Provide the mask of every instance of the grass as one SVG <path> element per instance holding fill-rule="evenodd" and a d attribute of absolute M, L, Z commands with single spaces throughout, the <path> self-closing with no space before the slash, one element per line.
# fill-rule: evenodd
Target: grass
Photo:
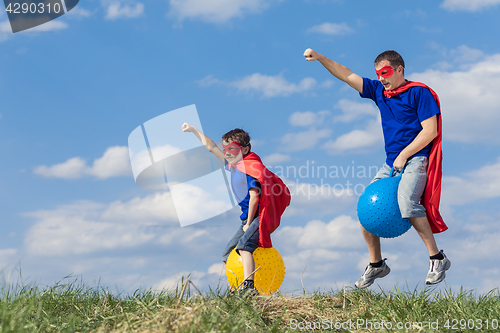
<path fill-rule="evenodd" d="M 318 292 L 296 296 L 276 294 L 271 296 L 241 297 L 226 290 L 212 290 L 201 295 L 192 284 L 185 280 L 184 287 L 167 291 L 137 290 L 131 294 L 113 293 L 103 286 L 88 286 L 78 279 L 68 277 L 51 286 L 43 287 L 28 285 L 3 285 L 0 300 L 0 332 L 283 332 L 328 330 L 346 332 L 394 331 L 423 332 L 470 331 L 500 331 L 500 299 L 497 289 L 481 296 L 464 290 L 455 293 L 450 290 L 438 292 L 431 288 L 408 290 L 400 290 L 397 286 L 390 291 L 358 290 L 347 289 L 334 292 Z"/>

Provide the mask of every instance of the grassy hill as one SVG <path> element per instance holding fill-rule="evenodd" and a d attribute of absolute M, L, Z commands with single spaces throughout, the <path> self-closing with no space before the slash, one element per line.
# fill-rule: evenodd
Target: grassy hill
<path fill-rule="evenodd" d="M 133 294 L 111 293 L 107 288 L 100 286 L 90 287 L 75 279 L 64 279 L 50 287 L 4 285 L 0 302 L 0 332 L 273 332 L 322 331 L 361 332 L 386 331 L 399 332 L 404 331 L 413 332 L 500 331 L 500 298 L 497 289 L 481 296 L 469 291 L 456 292 L 438 292 L 431 288 L 409 291 L 400 290 L 396 287 L 389 291 L 357 290 L 346 289 L 334 292 L 319 292 L 297 296 L 276 294 L 271 296 L 241 297 L 228 291 L 216 290 L 201 294 L 185 279 L 184 288 L 167 291 L 136 290 Z"/>

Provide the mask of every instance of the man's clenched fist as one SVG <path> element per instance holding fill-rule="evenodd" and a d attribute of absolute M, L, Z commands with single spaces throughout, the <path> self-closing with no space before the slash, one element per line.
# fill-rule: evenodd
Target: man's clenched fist
<path fill-rule="evenodd" d="M 314 61 L 319 59 L 321 55 L 310 48 L 309 48 L 305 50 L 304 55 L 305 56 L 307 61 Z"/>

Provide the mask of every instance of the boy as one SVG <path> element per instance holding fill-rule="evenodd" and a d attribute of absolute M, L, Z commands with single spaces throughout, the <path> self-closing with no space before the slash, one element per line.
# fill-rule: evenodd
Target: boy
<path fill-rule="evenodd" d="M 272 247 L 270 235 L 279 225 L 281 216 L 290 202 L 290 192 L 281 179 L 267 169 L 256 154 L 251 151 L 250 135 L 242 129 L 235 129 L 222 136 L 223 151 L 209 138 L 196 128 L 185 122 L 182 126 L 182 132 L 192 132 L 201 141 L 204 146 L 218 158 L 225 163 L 226 169 L 231 171 L 231 186 L 242 212 L 240 216 L 241 225 L 224 250 L 222 259 L 225 264 L 231 251 L 235 248 L 237 252 L 242 258 L 245 280 L 240 294 L 243 295 L 247 292 L 258 294 L 254 284 L 254 277 L 255 263 L 252 254 L 258 246 L 266 248 Z"/>

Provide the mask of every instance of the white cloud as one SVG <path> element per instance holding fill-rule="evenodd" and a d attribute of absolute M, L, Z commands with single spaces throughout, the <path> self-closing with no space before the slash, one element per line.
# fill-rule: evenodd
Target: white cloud
<path fill-rule="evenodd" d="M 454 49 L 450 49 L 443 47 L 436 43 L 432 43 L 432 49 L 439 51 L 446 60 L 437 63 L 432 67 L 442 71 L 454 69 L 465 70 L 465 71 L 469 70 L 474 63 L 484 60 L 486 56 L 481 50 L 477 49 L 470 48 L 465 45 L 460 45 Z"/>
<path fill-rule="evenodd" d="M 224 264 L 222 263 L 216 263 L 209 267 L 208 272 L 208 274 L 215 274 L 220 275 L 222 271 L 222 274 L 224 274 Z"/>
<path fill-rule="evenodd" d="M 101 158 L 96 159 L 93 163 L 92 167 L 87 166 L 86 161 L 79 157 L 76 157 L 69 159 L 65 162 L 50 166 L 39 166 L 34 168 L 34 173 L 49 178 L 76 179 L 88 175 L 94 176 L 99 179 L 105 179 L 117 176 L 131 176 L 132 174 L 130 164 L 128 148 L 123 146 L 115 146 L 107 149 Z"/>
<path fill-rule="evenodd" d="M 224 23 L 234 18 L 241 18 L 248 14 L 258 13 L 268 8 L 272 1 L 266 0 L 240 0 L 236 1 L 232 0 L 170 0 L 170 9 L 168 13 L 168 16 L 176 18 L 178 21 L 182 21 L 186 19 L 199 19 L 206 22 L 215 23 Z"/>
<path fill-rule="evenodd" d="M 296 83 L 291 82 L 284 78 L 282 73 L 274 76 L 257 73 L 252 74 L 232 82 L 218 79 L 213 75 L 209 75 L 195 82 L 201 87 L 208 87 L 214 85 L 220 85 L 228 87 L 236 88 L 241 92 L 253 94 L 255 93 L 260 95 L 264 98 L 268 98 L 280 96 L 287 96 L 298 93 L 303 93 L 311 91 L 318 88 L 327 89 L 331 87 L 334 81 L 330 80 L 326 80 L 320 83 L 310 77 L 303 78 L 300 82 Z"/>
<path fill-rule="evenodd" d="M 500 53 L 492 56 L 487 56 L 480 62 L 470 65 L 467 70 L 448 72 L 437 70 L 428 70 L 423 73 L 415 73 L 409 76 L 410 80 L 423 82 L 430 86 L 440 97 L 443 114 L 443 134 L 445 139 L 463 143 L 482 142 L 489 144 L 500 144 L 500 138 L 497 134 L 497 125 L 500 121 L 500 102 L 496 87 L 500 86 Z M 467 57 L 477 57 L 477 52 L 469 52 Z"/>
<path fill-rule="evenodd" d="M 58 20 L 53 20 L 38 26 L 25 30 L 18 32 L 21 34 L 34 34 L 48 32 L 52 32 L 62 30 L 67 28 L 69 26 L 65 22 Z M 9 21 L 0 22 L 0 42 L 7 41 L 9 37 L 13 35 L 12 29 Z"/>
<path fill-rule="evenodd" d="M 303 132 L 293 133 L 287 133 L 281 138 L 282 146 L 281 148 L 286 151 L 298 151 L 313 148 L 320 140 L 328 137 L 331 135 L 332 131 L 328 129 L 317 130 L 315 129 L 311 129 Z"/>
<path fill-rule="evenodd" d="M 331 23 L 327 22 L 319 25 L 314 26 L 308 29 L 307 30 L 308 33 L 317 33 L 329 35 L 343 35 L 348 34 L 353 32 L 353 28 L 352 30 L 346 23 Z"/>
<path fill-rule="evenodd" d="M 18 253 L 18 250 L 13 248 L 10 248 L 6 249 L 0 249 L 0 269 L 4 269 L 8 266 L 14 263 L 14 260 L 17 259 L 16 257 Z"/>
<path fill-rule="evenodd" d="M 453 11 L 458 10 L 468 11 L 472 12 L 481 10 L 486 8 L 495 6 L 500 4 L 500 0 L 473 0 L 475 1 L 467 0 L 445 0 L 441 5 L 442 8 Z"/>
<path fill-rule="evenodd" d="M 29 29 L 21 31 L 20 33 L 26 33 L 28 34 L 33 33 L 46 32 L 50 32 L 62 30 L 67 28 L 68 26 L 69 25 L 64 22 L 59 20 L 53 20 Z"/>
<path fill-rule="evenodd" d="M 0 32 L 2 35 L 0 35 L 1 36 L 4 34 L 12 34 L 12 29 L 9 21 L 8 20 L 6 21 L 0 22 Z"/>
<path fill-rule="evenodd" d="M 355 220 L 351 216 L 341 215 L 327 223 L 317 220 L 310 221 L 303 227 L 296 227 L 286 226 L 279 229 L 276 233 L 276 238 L 281 237 L 296 245 L 299 249 L 310 249 L 314 248 L 331 249 L 357 249 L 365 246 L 360 235 L 361 234 L 359 221 Z"/>
<path fill-rule="evenodd" d="M 216 235 L 210 235 L 204 224 L 198 224 L 199 228 L 180 228 L 177 212 L 191 209 L 195 214 L 202 215 L 200 221 L 212 211 L 219 204 L 220 198 L 213 193 L 208 193 L 201 191 L 196 191 L 189 197 L 181 200 L 181 206 L 174 206 L 171 193 L 164 191 L 154 193 L 145 197 L 136 197 L 126 201 L 119 200 L 105 204 L 88 201 L 79 201 L 49 210 L 40 210 L 22 214 L 37 220 L 27 232 L 24 241 L 28 253 L 34 255 L 55 256 L 78 255 L 123 248 L 132 248 L 154 244 L 162 246 L 188 246 L 191 250 L 206 247 L 208 242 L 214 242 L 214 237 L 219 237 L 220 233 Z M 218 225 L 224 224 L 229 219 L 237 219 L 238 214 L 234 208 L 217 217 Z M 163 232 L 158 232 L 153 226 L 160 226 L 169 227 Z M 203 236 L 203 240 L 193 244 Z M 228 190 L 224 188 L 226 196 Z"/>
<path fill-rule="evenodd" d="M 282 74 L 271 76 L 256 73 L 231 83 L 231 85 L 237 88 L 241 91 L 248 92 L 258 92 L 264 97 L 288 96 L 295 93 L 299 93 L 308 91 L 314 88 L 317 83 L 315 79 L 308 77 L 303 79 L 297 84 L 287 81 Z"/>
<path fill-rule="evenodd" d="M 370 121 L 364 129 L 357 129 L 338 137 L 334 140 L 330 140 L 323 145 L 323 148 L 327 150 L 328 153 L 333 154 L 337 154 L 348 151 L 355 151 L 353 152 L 363 151 L 368 148 L 379 146 L 383 141 L 382 127 L 381 126 L 380 119 Z"/>
<path fill-rule="evenodd" d="M 336 82 L 330 79 L 327 79 L 321 83 L 320 86 L 322 88 L 327 88 L 325 89 L 332 87 L 335 83 Z"/>
<path fill-rule="evenodd" d="M 215 75 L 207 75 L 206 77 L 200 80 L 196 81 L 200 87 L 207 87 L 221 82 L 213 76 Z"/>
<path fill-rule="evenodd" d="M 177 222 L 177 216 L 172 201 L 170 193 L 166 192 L 160 192 L 143 198 L 135 197 L 127 202 L 117 201 L 112 202 L 100 211 L 100 215 L 103 220 L 108 221 L 135 222 L 140 221 L 142 223 L 173 222 Z"/>
<path fill-rule="evenodd" d="M 289 119 L 289 123 L 293 126 L 304 126 L 321 125 L 323 122 L 326 116 L 331 113 L 328 111 L 321 111 L 316 113 L 309 111 L 304 112 L 295 112 L 290 115 Z"/>
<path fill-rule="evenodd" d="M 455 59 L 454 60 L 459 63 L 467 63 L 474 62 L 484 57 L 485 55 L 481 50 L 477 49 L 472 49 L 465 45 L 461 45 L 455 49 L 451 50 L 450 53 Z"/>
<path fill-rule="evenodd" d="M 110 177 L 119 176 L 127 176 L 131 175 L 131 171 L 130 164 L 128 148 L 123 146 L 115 146 L 107 149 L 101 158 L 95 160 L 91 169 L 89 172 L 90 175 L 93 175 L 100 179 L 105 179 Z"/>
<path fill-rule="evenodd" d="M 52 256 L 72 254 L 84 254 L 102 250 L 109 250 L 117 248 L 126 248 L 133 247 L 147 243 L 155 237 L 155 235 L 140 228 L 122 224 L 88 220 L 82 220 L 78 218 L 69 217 L 63 223 L 57 216 L 52 219 L 48 219 L 38 223 L 29 230 L 25 239 L 25 244 L 29 253 L 34 254 Z"/>
<path fill-rule="evenodd" d="M 169 192 L 153 194 L 144 198 L 134 198 L 127 202 L 117 201 L 107 205 L 88 201 L 80 201 L 51 210 L 41 210 L 22 214 L 37 220 L 35 224 L 27 231 L 24 241 L 28 254 L 51 256 L 64 256 L 70 254 L 83 254 L 119 248 L 130 248 L 145 244 L 151 241 L 157 236 L 144 225 L 159 223 L 176 223 L 176 216 Z"/>
<path fill-rule="evenodd" d="M 94 13 L 81 7 L 80 4 L 72 9 L 67 13 L 68 17 L 80 18 L 87 18 L 93 15 Z"/>
<path fill-rule="evenodd" d="M 446 240 L 442 246 L 450 250 L 446 253 L 452 262 L 452 266 L 450 272 L 450 277 L 455 275 L 456 285 L 461 285 L 468 284 L 479 292 L 486 292 L 498 287 L 500 271 L 496 265 L 492 264 L 496 259 L 496 254 L 500 252 L 500 242 L 498 242 L 500 235 L 500 216 L 497 212 L 493 215 L 488 215 L 483 212 L 476 212 L 472 214 L 465 221 L 453 220 L 449 225 L 450 229 L 446 233 L 451 232 L 452 234 L 446 236 Z M 465 194 L 466 189 L 460 191 Z M 460 247 L 455 245 L 460 243 Z"/>
<path fill-rule="evenodd" d="M 334 122 L 351 122 L 362 118 L 367 116 L 374 117 L 378 116 L 379 112 L 374 103 L 358 102 L 354 102 L 346 99 L 342 99 L 333 107 L 342 111 L 342 115 L 337 116 L 334 118 Z"/>
<path fill-rule="evenodd" d="M 364 129 L 357 129 L 340 136 L 334 140 L 328 140 L 322 147 L 332 154 L 336 154 L 351 150 L 357 151 L 361 151 L 367 148 L 379 145 L 383 140 L 379 111 L 370 103 L 360 102 L 353 102 L 346 99 L 341 99 L 333 108 L 341 109 L 342 114 L 334 117 L 333 122 L 351 122 L 368 117 L 373 120 L 369 121 Z M 326 129 L 320 130 L 311 129 L 305 132 L 286 134 L 281 140 L 284 146 L 283 149 L 290 151 L 297 151 L 314 147 L 319 140 L 330 136 L 331 131 Z M 289 123 L 293 126 L 309 126 L 319 124 L 323 124 L 325 117 L 331 113 L 328 111 L 322 111 L 315 113 L 308 111 L 306 112 L 295 112 L 289 118 Z"/>
<path fill-rule="evenodd" d="M 358 200 L 353 190 L 354 184 L 347 185 L 342 183 L 338 180 L 328 179 L 319 184 L 299 182 L 300 174 L 301 169 L 298 169 L 299 177 L 293 177 L 289 169 L 287 173 L 290 178 L 296 178 L 295 182 L 285 178 L 284 180 L 292 195 L 292 203 L 287 209 L 284 214 L 285 217 L 298 215 L 303 216 L 310 216 L 311 212 L 314 212 L 314 216 L 323 216 L 327 214 L 338 213 Z M 279 171 L 274 167 L 272 171 L 282 178 Z"/>
<path fill-rule="evenodd" d="M 208 287 L 210 281 L 211 288 L 215 289 L 215 284 L 220 285 L 222 279 L 227 286 L 225 269 L 221 271 L 223 264 L 215 264 L 208 268 L 208 271 L 195 271 L 197 270 L 190 271 L 184 270 L 161 280 L 153 286 L 153 290 L 169 290 L 176 289 L 180 290 L 182 287 L 182 282 L 185 282 L 188 277 L 192 284 L 188 286 L 191 290 L 191 294 L 197 293 L 201 287 Z M 197 288 L 193 289 L 193 284 Z"/>
<path fill-rule="evenodd" d="M 181 225 L 188 225 L 193 223 L 200 222 L 218 215 L 224 212 L 231 210 L 233 207 L 228 196 L 228 188 L 222 181 L 222 184 L 210 182 L 210 188 L 202 188 L 189 184 L 184 183 L 184 184 L 173 187 L 170 188 L 177 212 Z"/>
<path fill-rule="evenodd" d="M 498 158 L 496 163 L 494 164 L 484 166 L 477 170 L 468 173 L 461 177 L 443 177 L 443 192 L 442 196 L 443 200 L 443 205 L 464 205 L 480 199 L 487 199 L 500 197 L 500 158 Z"/>
<path fill-rule="evenodd" d="M 101 1 L 106 8 L 106 20 L 126 19 L 139 17 L 144 14 L 144 4 L 140 2 L 136 3 L 125 3 L 122 1 Z"/>
<path fill-rule="evenodd" d="M 292 282 L 297 286 L 303 285 L 306 289 L 331 288 L 335 290 L 345 285 L 352 285 L 350 280 L 359 278 L 355 263 L 360 259 L 360 251 L 364 252 L 365 248 L 358 221 L 348 216 L 339 216 L 327 223 L 317 220 L 310 221 L 304 226 L 281 226 L 275 233 L 273 237 L 273 244 L 282 254 L 286 267 L 286 274 L 285 281 L 289 286 Z M 294 291 L 300 289 L 296 286 Z"/>
<path fill-rule="evenodd" d="M 34 169 L 34 173 L 49 178 L 53 178 L 74 179 L 82 177 L 86 169 L 87 169 L 85 160 L 84 160 L 79 157 L 75 157 L 70 159 L 63 163 L 57 164 L 49 167 L 45 166 L 39 166 Z"/>
<path fill-rule="evenodd" d="M 276 153 L 274 154 L 273 154 L 263 157 L 263 161 L 266 166 L 273 166 L 278 165 L 281 163 L 286 162 L 291 160 L 291 157 L 288 155 Z"/>

